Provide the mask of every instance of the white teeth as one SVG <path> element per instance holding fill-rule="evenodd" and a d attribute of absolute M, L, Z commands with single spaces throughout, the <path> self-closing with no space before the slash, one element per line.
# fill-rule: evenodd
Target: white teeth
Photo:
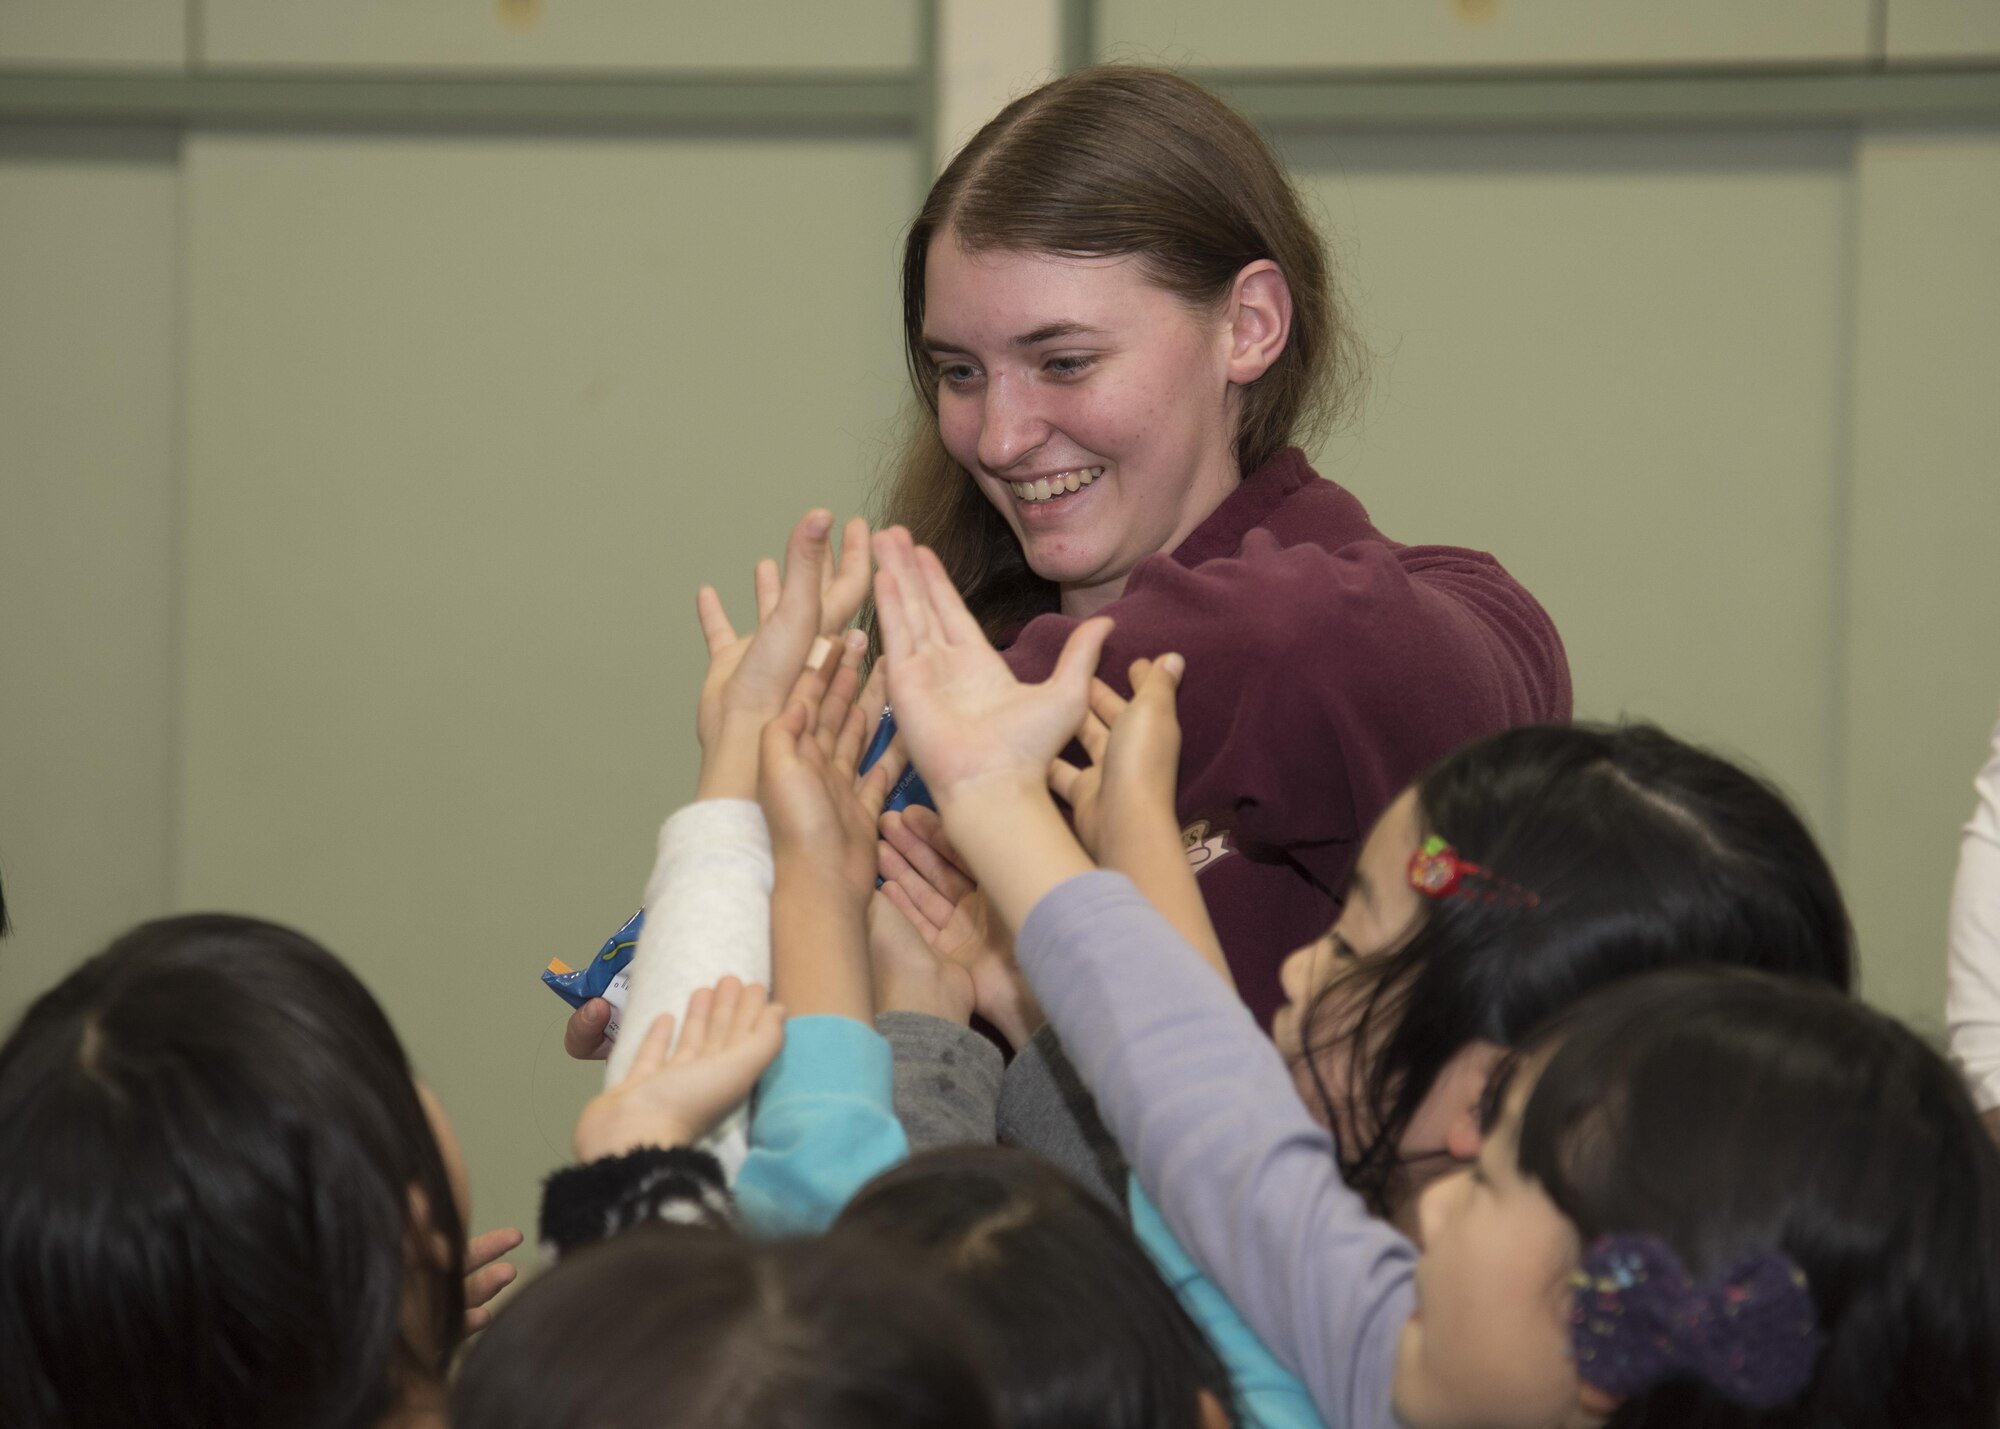
<path fill-rule="evenodd" d="M 1011 488 L 1014 495 L 1020 501 L 1031 504 L 1043 502 L 1074 492 L 1092 483 L 1104 471 L 1101 466 L 1060 473 L 1053 477 L 1013 483 Z"/>

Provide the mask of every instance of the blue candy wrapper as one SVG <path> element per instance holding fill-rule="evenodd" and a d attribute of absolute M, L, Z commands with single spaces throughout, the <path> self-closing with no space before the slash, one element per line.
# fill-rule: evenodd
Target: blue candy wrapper
<path fill-rule="evenodd" d="M 644 909 L 636 913 L 604 943 L 597 954 L 581 969 L 571 969 L 559 959 L 552 959 L 542 975 L 543 981 L 570 1005 L 579 1008 L 592 997 L 603 997 L 612 1005 L 612 1016 L 604 1034 L 615 1040 L 621 1023 L 629 984 L 629 968 L 644 920 Z"/>
<path fill-rule="evenodd" d="M 580 1007 L 593 996 L 602 996 L 613 1005 L 613 1014 L 605 1035 L 615 1038 L 621 1022 L 629 980 L 629 966 L 644 925 L 646 911 L 640 910 L 609 938 L 586 966 L 573 970 L 559 959 L 552 959 L 542 975 L 544 982 L 573 1007 Z M 935 810 L 934 801 L 913 766 L 906 767 L 885 801 L 884 810 L 899 810 L 914 804 Z M 880 759 L 896 735 L 896 727 L 892 712 L 885 707 L 874 736 L 858 765 L 864 773 Z"/>

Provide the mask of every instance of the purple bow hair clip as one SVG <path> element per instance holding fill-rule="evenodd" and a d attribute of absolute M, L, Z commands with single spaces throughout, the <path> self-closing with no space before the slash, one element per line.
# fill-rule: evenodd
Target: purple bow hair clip
<path fill-rule="evenodd" d="M 1572 1341 L 1580 1379 L 1621 1399 L 1636 1395 L 1674 1378 L 1697 1377 L 1732 1401 L 1750 1408 L 1771 1408 L 1795 1398 L 1809 1382 L 1824 1339 L 1803 1272 L 1784 1254 L 1765 1250 L 1745 1257 L 1711 1280 L 1695 1283 L 1671 1248 L 1652 1234 L 1613 1234 L 1595 1239 L 1573 1277 Z"/>

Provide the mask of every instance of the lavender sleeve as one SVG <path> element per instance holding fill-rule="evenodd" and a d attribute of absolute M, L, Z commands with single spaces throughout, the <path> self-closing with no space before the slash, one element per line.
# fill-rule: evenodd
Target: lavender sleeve
<path fill-rule="evenodd" d="M 1391 1385 L 1400 1331 L 1414 1308 L 1414 1246 L 1390 1226 L 1373 1218 L 1341 1178 L 1331 1137 L 1305 1112 L 1280 1056 L 1239 1000 L 1125 877 L 1101 870 L 1077 876 L 1048 893 L 1024 920 L 1016 946 L 1021 966 L 1137 1174 L 1176 1236 L 1278 1358 L 1301 1377 L 1326 1422 L 1351 1426 L 1392 1425 Z"/>

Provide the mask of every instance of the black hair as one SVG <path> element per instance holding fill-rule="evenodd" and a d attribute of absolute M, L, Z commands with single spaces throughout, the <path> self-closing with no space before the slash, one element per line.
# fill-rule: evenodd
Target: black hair
<path fill-rule="evenodd" d="M 980 1145 L 929 1150 L 876 1178 L 855 1197 L 836 1222 L 835 1235 L 859 1233 L 903 1248 L 903 1254 L 949 1288 L 965 1309 L 1004 1423 L 1015 1429 L 1192 1429 L 1201 1422 L 1201 1396 L 1206 1392 L 1237 1423 L 1228 1374 L 1210 1344 L 1160 1276 L 1130 1227 L 1110 1207 L 1048 1161 L 1022 1149 Z"/>
<path fill-rule="evenodd" d="M 1617 1429 L 1662 1426 L 1895 1426 L 1899 1429 L 1991 1428 L 2000 1414 L 2000 1157 L 1959 1078 L 1939 1055 L 1895 1021 L 1827 988 L 1733 969 L 1683 968 L 1627 981 L 1594 994 L 1529 1041 L 1517 1065 L 1547 1058 L 1529 1093 L 1519 1134 L 1518 1163 L 1575 1225 L 1585 1244 L 1603 1232 L 1647 1232 L 1667 1242 L 1699 1281 L 1760 1250 L 1782 1250 L 1804 1273 L 1826 1339 L 1809 1386 L 1791 1405 L 1760 1412 L 1733 1406 L 1699 1383 L 1679 1380 L 1628 1401 L 1610 1420 Z"/>
<path fill-rule="evenodd" d="M 150 922 L 122 936 L 36 1001 L 0 1050 L 0 1383 L 0 1423 L 44 1426 L 213 1425 L 360 1429 L 377 1424 L 411 1390 L 439 1378 L 463 1331 L 463 1233 L 446 1170 L 400 1043 L 375 999 L 331 953 L 293 930 L 241 916 L 195 915 Z M 422 1194 L 425 1222 L 412 1225 L 412 1193 Z"/>
<path fill-rule="evenodd" d="M 729 1231 L 653 1222 L 577 1252 L 517 1295 L 467 1354 L 451 1403 L 454 1429 L 675 1429 L 679 1426 L 751 1426 L 773 1429 L 992 1429 L 996 1424 L 972 1349 L 948 1299 L 897 1250 L 849 1238 L 750 1244 Z"/>
<path fill-rule="evenodd" d="M 1333 1123 L 1349 1127 L 1341 1152 L 1344 1174 L 1378 1214 L 1389 1214 L 1401 1192 L 1399 1142 L 1438 1075 L 1458 1051 L 1479 1038 L 1512 1048 L 1542 1020 L 1599 985 L 1650 969 L 1693 962 L 1736 964 L 1804 977 L 1847 989 L 1854 959 L 1849 920 L 1830 868 L 1803 822 L 1774 787 L 1732 763 L 1647 726 L 1524 726 L 1463 746 L 1416 781 L 1419 825 L 1504 881 L 1478 881 L 1465 895 L 1424 900 L 1422 919 L 1391 952 L 1353 961 L 1318 993 L 1301 1027 L 1309 1064 L 1329 1114 L 1336 1111 L 1320 1070 L 1327 1056 L 1348 1057 L 1355 1105 Z"/>

